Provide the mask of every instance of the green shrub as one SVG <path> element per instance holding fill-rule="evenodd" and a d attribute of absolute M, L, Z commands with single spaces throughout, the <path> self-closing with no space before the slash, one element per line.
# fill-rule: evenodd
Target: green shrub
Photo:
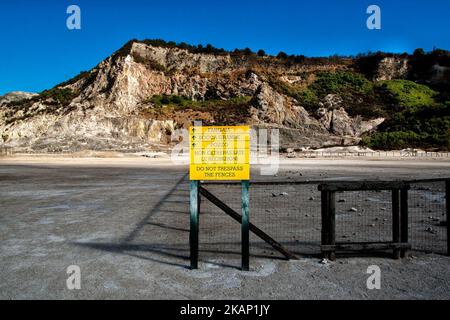
<path fill-rule="evenodd" d="M 257 55 L 261 57 L 266 56 L 266 52 L 262 49 L 261 49 L 257 51 Z"/>
<path fill-rule="evenodd" d="M 412 81 L 406 80 L 390 80 L 388 81 L 383 81 L 378 84 L 380 88 L 387 91 L 401 106 L 406 107 L 412 107 L 412 108 L 436 104 L 434 98 L 437 94 L 437 93 L 425 85 L 419 84 Z"/>
<path fill-rule="evenodd" d="M 195 53 L 218 54 L 218 55 L 226 53 L 225 49 L 213 47 L 210 43 L 205 46 L 200 44 L 196 46 L 194 45 L 190 45 L 184 42 L 178 43 L 171 41 L 167 41 L 160 39 L 147 39 L 142 41 L 145 44 L 154 46 L 158 47 L 173 48 L 178 48 L 187 50 L 190 52 Z"/>
<path fill-rule="evenodd" d="M 384 111 L 377 103 L 372 83 L 361 75 L 357 73 L 345 72 L 334 72 L 336 73 L 326 72 L 319 73 L 316 80 L 306 88 L 301 86 L 284 82 L 274 77 L 269 78 L 270 85 L 277 91 L 298 100 L 299 104 L 309 111 L 314 112 L 317 108 L 321 99 L 328 94 L 339 94 L 344 100 L 344 104 L 348 113 L 353 116 L 360 115 L 366 118 L 384 116 Z"/>
<path fill-rule="evenodd" d="M 379 132 L 368 135 L 363 138 L 361 143 L 369 147 L 377 149 L 400 149 L 410 147 L 450 149 L 450 105 L 446 104 L 441 104 L 437 105 L 427 106 L 406 109 L 402 112 L 397 113 L 388 119 L 379 128 Z"/>
<path fill-rule="evenodd" d="M 276 77 L 269 77 L 269 83 L 276 91 L 293 98 L 298 101 L 300 105 L 304 106 L 305 108 L 310 109 L 308 108 L 314 109 L 317 107 L 319 100 L 314 90 L 309 89 L 302 86 L 297 86 L 280 80 Z"/>
<path fill-rule="evenodd" d="M 314 109 L 318 106 L 319 100 L 316 94 L 313 90 L 307 88 L 297 92 L 295 95 L 296 96 L 296 100 L 299 101 L 302 106 L 309 110 Z"/>
<path fill-rule="evenodd" d="M 285 52 L 281 51 L 277 54 L 276 58 L 277 57 L 279 59 L 287 59 L 288 57 L 288 56 Z"/>
<path fill-rule="evenodd" d="M 167 71 L 166 67 L 161 64 L 155 60 L 150 58 L 144 58 L 138 54 L 134 52 L 133 51 L 132 57 L 133 55 L 133 60 L 138 63 L 148 66 L 150 69 L 163 72 Z"/>
<path fill-rule="evenodd" d="M 430 134 L 424 133 L 420 134 L 410 131 L 395 131 L 393 132 L 380 132 L 367 136 L 363 137 L 361 143 L 364 145 L 374 149 L 387 150 L 411 148 L 437 148 L 446 150 L 450 150 L 450 131 L 439 133 L 441 134 Z"/>
<path fill-rule="evenodd" d="M 184 109 L 207 110 L 213 109 L 217 106 L 223 106 L 241 104 L 248 104 L 252 98 L 246 96 L 236 97 L 226 100 L 218 100 L 214 99 L 202 101 L 196 101 L 184 96 L 174 95 L 155 95 L 146 101 L 148 103 L 152 103 L 155 107 L 162 108 L 167 107 L 172 108 L 177 110 Z"/>
<path fill-rule="evenodd" d="M 410 72 L 409 76 L 411 80 L 420 80 L 429 79 L 432 75 L 433 66 L 437 64 L 441 66 L 450 67 L 450 52 L 445 50 L 439 49 L 435 49 L 430 52 L 425 52 L 421 49 L 417 49 L 414 53 L 409 60 Z"/>
<path fill-rule="evenodd" d="M 315 91 L 318 96 L 322 97 L 328 94 L 339 94 L 343 96 L 350 94 L 355 93 L 369 94 L 373 92 L 373 84 L 362 75 L 357 73 L 341 71 L 337 72 L 322 72 L 318 74 L 317 78 L 310 88 Z"/>
<path fill-rule="evenodd" d="M 286 84 L 279 86 L 282 90 L 282 92 L 294 98 L 309 111 L 315 112 L 320 102 L 327 94 L 337 94 L 342 98 L 347 112 L 352 116 L 360 115 L 366 118 L 370 118 L 384 116 L 385 114 L 378 101 L 378 97 L 373 89 L 373 84 L 363 76 L 358 73 L 342 71 L 336 72 L 322 72 L 318 74 L 316 80 L 306 88 L 302 87 L 296 87 L 292 85 Z"/>
<path fill-rule="evenodd" d="M 423 48 L 418 48 L 414 50 L 413 56 L 424 56 L 425 54 L 425 52 Z"/>
<path fill-rule="evenodd" d="M 422 136 L 414 132 L 410 131 L 402 132 L 404 131 L 396 131 L 392 132 L 379 132 L 374 134 L 369 137 L 362 137 L 362 143 L 367 146 L 371 148 L 378 149 L 390 150 L 395 149 L 402 149 L 413 146 L 420 146 L 423 138 Z"/>
<path fill-rule="evenodd" d="M 206 117 L 203 120 L 205 124 L 224 125 L 231 125 L 241 123 L 250 117 L 251 97 L 246 96 L 236 97 L 226 100 L 219 100 L 213 99 L 202 101 L 195 101 L 183 96 L 167 95 L 156 95 L 147 100 L 155 106 L 142 110 L 143 115 L 152 119 L 166 119 L 169 117 L 180 117 L 184 119 L 188 118 L 192 116 L 191 111 L 202 113 L 206 113 Z M 203 116 L 197 114 L 200 118 Z"/>
<path fill-rule="evenodd" d="M 51 101 L 47 101 L 47 103 L 59 104 L 64 106 L 69 104 L 76 96 L 76 94 L 72 89 L 68 88 L 63 88 L 55 87 L 53 88 L 42 92 L 38 95 L 39 100 L 53 100 Z"/>
<path fill-rule="evenodd" d="M 91 72 L 89 71 L 81 71 L 78 75 L 68 80 L 57 85 L 57 87 L 61 87 L 73 84 L 80 80 L 87 78 L 91 76 Z"/>

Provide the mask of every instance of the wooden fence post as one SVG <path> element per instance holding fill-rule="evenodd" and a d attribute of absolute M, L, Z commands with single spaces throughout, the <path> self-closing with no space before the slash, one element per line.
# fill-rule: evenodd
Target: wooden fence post
<path fill-rule="evenodd" d="M 328 241 L 329 237 L 329 233 L 328 212 L 328 191 L 321 190 L 321 224 L 322 222 L 321 231 L 321 245 L 324 246 L 329 245 Z M 328 252 L 322 250 L 322 254 L 323 258 L 328 258 Z"/>
<path fill-rule="evenodd" d="M 399 191 L 398 189 L 394 189 L 393 191 L 392 189 L 392 239 L 393 243 L 400 243 L 400 208 L 399 195 Z M 400 251 L 397 247 L 393 252 L 394 259 L 399 259 L 400 257 Z"/>
<path fill-rule="evenodd" d="M 250 256 L 249 247 L 249 180 L 242 180 L 242 213 L 241 234 L 242 256 L 242 271 L 249 271 L 249 254 Z"/>
<path fill-rule="evenodd" d="M 190 234 L 189 238 L 190 242 L 190 257 L 191 269 L 198 269 L 198 252 L 199 242 L 198 238 L 199 232 L 199 181 L 197 180 L 191 180 L 190 183 Z"/>
<path fill-rule="evenodd" d="M 335 258 L 335 250 L 330 248 L 330 246 L 334 246 L 336 244 L 335 239 L 335 191 L 323 190 L 321 192 L 321 215 L 322 223 L 321 244 L 327 248 L 325 251 L 322 250 L 323 257 L 333 261 Z"/>

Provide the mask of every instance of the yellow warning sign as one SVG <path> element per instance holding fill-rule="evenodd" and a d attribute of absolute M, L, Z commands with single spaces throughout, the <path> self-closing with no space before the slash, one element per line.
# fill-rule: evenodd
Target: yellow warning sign
<path fill-rule="evenodd" d="M 190 180 L 250 180 L 250 130 L 249 126 L 192 126 L 190 130 Z"/>

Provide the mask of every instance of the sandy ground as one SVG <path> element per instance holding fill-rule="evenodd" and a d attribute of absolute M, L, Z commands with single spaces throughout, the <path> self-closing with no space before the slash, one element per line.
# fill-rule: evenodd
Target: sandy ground
<path fill-rule="evenodd" d="M 450 299 L 450 257 L 431 254 L 413 253 L 413 257 L 401 260 L 378 257 L 341 257 L 335 262 L 320 264 L 318 258 L 306 257 L 290 261 L 258 256 L 251 259 L 251 272 L 243 272 L 238 269 L 239 258 L 209 255 L 201 261 L 199 270 L 189 270 L 188 231 L 188 190 L 185 166 L 173 165 L 168 159 L 126 158 L 28 157 L 0 158 L 0 298 L 9 299 L 283 299 Z M 450 162 L 445 160 L 341 159 L 290 159 L 283 162 L 277 177 L 260 177 L 256 165 L 251 179 L 285 179 L 289 176 L 298 180 L 331 179 L 363 179 L 430 178 L 450 176 Z M 70 290 L 66 288 L 67 268 L 70 264 L 81 267 L 81 290 Z M 381 270 L 381 290 L 367 290 L 367 267 L 377 264 Z"/>

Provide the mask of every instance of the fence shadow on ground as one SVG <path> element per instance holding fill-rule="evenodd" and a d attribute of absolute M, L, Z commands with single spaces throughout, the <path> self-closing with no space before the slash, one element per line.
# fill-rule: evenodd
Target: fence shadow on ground
<path fill-rule="evenodd" d="M 126 255 L 154 262 L 177 267 L 188 268 L 189 264 L 189 245 L 185 238 L 189 231 L 179 218 L 181 214 L 188 220 L 187 210 L 189 202 L 185 192 L 179 192 L 187 188 L 186 180 L 187 174 L 184 174 L 174 185 L 138 222 L 131 231 L 116 242 L 105 243 L 103 242 L 72 242 L 73 245 L 120 254 Z M 152 234 L 157 236 L 157 243 L 146 242 L 145 239 L 152 239 Z M 165 208 L 168 204 L 171 208 Z M 178 239 L 175 243 L 172 239 Z"/>

